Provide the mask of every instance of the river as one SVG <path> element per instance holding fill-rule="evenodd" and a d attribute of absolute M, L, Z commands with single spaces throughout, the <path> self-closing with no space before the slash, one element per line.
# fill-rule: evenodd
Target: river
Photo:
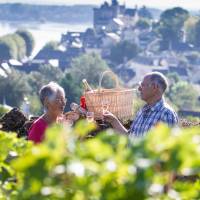
<path fill-rule="evenodd" d="M 62 34 L 67 32 L 68 31 L 84 31 L 88 28 L 92 27 L 92 23 L 78 24 L 71 24 L 57 23 L 45 22 L 47 23 L 29 22 L 16 22 L 0 21 L 0 36 L 10 33 L 14 33 L 16 30 L 21 29 L 25 29 L 31 32 L 34 38 L 35 42 L 35 47 L 32 56 L 33 58 L 37 53 L 47 42 L 52 41 L 60 41 L 61 37 Z"/>

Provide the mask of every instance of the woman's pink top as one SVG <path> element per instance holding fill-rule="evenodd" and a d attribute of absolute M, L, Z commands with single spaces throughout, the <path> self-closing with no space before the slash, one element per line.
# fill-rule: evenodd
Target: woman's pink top
<path fill-rule="evenodd" d="M 44 138 L 45 131 L 48 125 L 45 120 L 41 117 L 35 121 L 30 128 L 28 134 L 28 140 L 31 140 L 35 142 L 33 143 L 40 143 Z"/>

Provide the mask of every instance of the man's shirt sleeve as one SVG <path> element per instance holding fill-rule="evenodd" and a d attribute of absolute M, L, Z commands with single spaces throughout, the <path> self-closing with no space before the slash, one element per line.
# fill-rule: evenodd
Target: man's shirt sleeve
<path fill-rule="evenodd" d="M 163 114 L 163 116 L 161 120 L 163 122 L 169 125 L 169 126 L 173 126 L 177 124 L 178 122 L 178 117 L 176 113 L 172 110 L 166 110 Z"/>

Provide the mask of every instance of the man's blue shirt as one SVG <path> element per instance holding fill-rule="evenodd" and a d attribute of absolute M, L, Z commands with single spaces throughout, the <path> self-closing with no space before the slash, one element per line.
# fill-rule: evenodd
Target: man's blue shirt
<path fill-rule="evenodd" d="M 169 126 L 173 126 L 178 123 L 178 117 L 175 111 L 162 99 L 158 101 L 158 102 L 151 106 L 150 105 L 146 105 L 137 113 L 135 118 L 131 125 L 129 132 L 130 135 L 133 136 L 139 137 L 144 135 L 147 132 L 154 126 L 159 122 L 162 122 L 168 124 Z"/>

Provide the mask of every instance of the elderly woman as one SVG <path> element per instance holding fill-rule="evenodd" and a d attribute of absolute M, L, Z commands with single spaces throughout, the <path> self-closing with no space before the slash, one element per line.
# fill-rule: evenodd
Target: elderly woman
<path fill-rule="evenodd" d="M 40 98 L 41 102 L 44 107 L 45 113 L 41 116 L 34 122 L 29 130 L 28 137 L 28 139 L 34 141 L 35 143 L 39 143 L 40 142 L 44 139 L 45 133 L 46 128 L 50 125 L 56 122 L 61 115 L 62 117 L 62 114 L 64 110 L 66 104 L 65 95 L 64 89 L 57 84 L 58 83 L 51 82 L 50 83 L 42 87 L 39 93 Z"/>

